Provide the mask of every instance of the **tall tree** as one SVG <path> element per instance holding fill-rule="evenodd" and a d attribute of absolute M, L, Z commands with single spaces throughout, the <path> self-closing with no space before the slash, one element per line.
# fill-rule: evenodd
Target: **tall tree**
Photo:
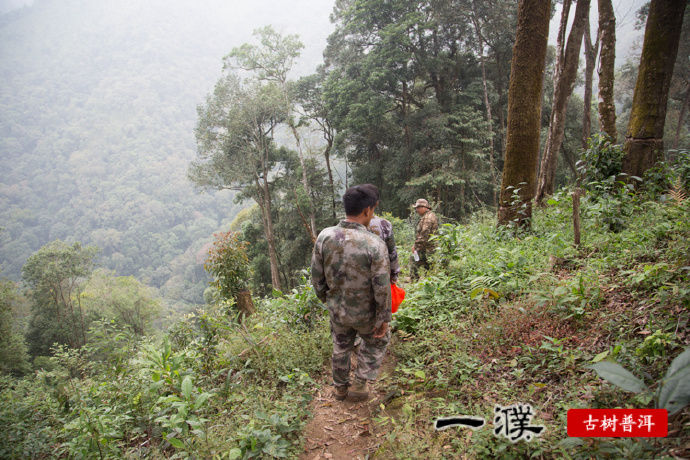
<path fill-rule="evenodd" d="M 113 320 L 121 326 L 129 326 L 135 334 L 144 335 L 149 329 L 151 322 L 161 313 L 161 305 L 159 300 L 152 289 L 131 276 L 125 277 L 118 277 L 111 271 L 100 269 L 93 273 L 84 287 L 82 295 L 83 305 L 86 310 L 100 317 Z"/>
<path fill-rule="evenodd" d="M 599 32 L 598 37 L 601 42 L 599 73 L 599 114 L 601 131 L 605 132 L 615 144 L 617 140 L 616 117 L 616 108 L 614 102 L 614 82 L 615 60 L 615 49 L 616 37 L 615 33 L 616 20 L 612 4 L 612 0 L 598 0 L 599 20 Z"/>
<path fill-rule="evenodd" d="M 669 90 L 680 39 L 684 14 L 687 3 L 685 0 L 652 0 L 649 9 L 639 70 L 625 142 L 622 172 L 631 176 L 642 177 L 647 170 L 657 164 L 663 157 L 663 138 Z"/>
<path fill-rule="evenodd" d="M 226 68 L 233 69 L 239 69 L 254 73 L 257 80 L 276 83 L 281 90 L 284 102 L 285 117 L 283 121 L 289 128 L 295 141 L 302 171 L 302 183 L 309 207 L 310 225 L 307 229 L 310 237 L 315 242 L 316 234 L 316 210 L 314 206 L 308 178 L 302 139 L 298 129 L 300 121 L 296 118 L 294 82 L 288 80 L 287 76 L 295 60 L 300 55 L 300 51 L 304 46 L 295 35 L 282 36 L 270 26 L 254 31 L 254 36 L 260 39 L 260 46 L 245 43 L 241 47 L 233 49 L 224 59 Z"/>
<path fill-rule="evenodd" d="M 599 47 L 600 39 L 599 29 L 596 33 L 596 41 L 592 43 L 590 22 L 587 16 L 585 27 L 584 39 L 585 55 L 585 85 L 583 98 L 584 102 L 582 129 L 582 148 L 587 149 L 588 141 L 591 135 L 592 93 L 593 89 L 593 75 L 595 68 Z"/>
<path fill-rule="evenodd" d="M 503 37 L 501 32 L 498 32 L 500 25 L 505 25 L 495 16 L 497 7 L 502 2 L 487 2 L 474 0 L 468 4 L 469 10 L 465 13 L 469 22 L 473 25 L 477 52 L 481 67 L 485 111 L 487 120 L 487 126 L 489 133 L 489 155 L 491 179 L 495 187 L 499 186 L 496 174 L 498 170 L 496 166 L 492 110 L 489 94 L 489 85 L 487 77 L 487 62 L 486 50 L 492 51 L 498 60 L 498 54 L 497 50 Z M 493 206 L 497 208 L 497 194 L 495 190 L 492 194 L 493 198 Z M 509 21 L 511 15 L 507 14 L 505 20 Z M 499 99 L 499 114 L 502 112 Z M 505 9 L 499 13 L 506 14 Z"/>
<path fill-rule="evenodd" d="M 680 138 L 684 127 L 687 134 L 688 126 L 685 122 L 686 116 L 690 107 L 690 17 L 690 10 L 686 9 L 684 22 L 679 45 L 678 55 L 674 69 L 674 77 L 672 83 L 670 97 L 680 103 L 680 108 L 678 112 L 678 118 L 676 130 L 673 141 L 672 148 L 678 150 Z"/>
<path fill-rule="evenodd" d="M 569 100 L 575 85 L 582 41 L 585 27 L 589 13 L 590 0 L 578 0 L 575 15 L 563 56 L 557 56 L 557 66 L 555 72 L 555 86 L 549 131 L 541 163 L 535 199 L 537 203 L 541 203 L 547 195 L 551 195 L 554 191 L 557 160 L 563 141 L 566 113 Z M 561 22 L 562 26 L 567 20 L 567 15 Z"/>
<path fill-rule="evenodd" d="M 81 243 L 76 242 L 71 245 L 57 240 L 44 246 L 28 259 L 22 270 L 23 279 L 31 290 L 31 296 L 33 300 L 32 311 L 28 334 L 31 355 L 47 355 L 50 347 L 56 342 L 75 348 L 81 347 L 86 341 L 86 333 L 87 325 L 79 294 L 80 285 L 92 271 L 95 265 L 95 257 L 99 251 L 95 246 L 82 247 Z"/>
<path fill-rule="evenodd" d="M 10 281 L 5 279 L 0 279 L 0 373 L 11 373 L 20 374 L 29 369 L 26 350 L 26 345 L 22 336 L 14 329 L 14 315 L 13 306 L 17 302 L 16 289 L 16 285 Z"/>
<path fill-rule="evenodd" d="M 531 201 L 534 196 L 537 162 L 539 151 L 539 139 L 541 116 L 541 100 L 551 7 L 551 0 L 522 0 L 518 7 L 518 23 L 511 65 L 511 76 L 509 89 L 507 141 L 498 215 L 498 223 L 505 226 L 516 219 L 523 225 L 528 225 L 532 210 Z M 519 210 L 513 205 L 513 190 L 517 190 L 518 197 L 525 205 L 524 214 L 518 214 Z"/>
<path fill-rule="evenodd" d="M 377 184 L 386 198 L 381 205 L 398 215 L 408 215 L 410 203 L 421 196 L 444 202 L 440 211 L 458 219 L 478 206 L 492 203 L 493 190 L 490 141 L 494 137 L 488 129 L 486 95 L 492 105 L 493 88 L 500 88 L 499 80 L 505 79 L 507 72 L 500 72 L 494 63 L 497 55 L 506 57 L 504 42 L 512 43 L 513 26 L 499 27 L 498 19 L 510 25 L 512 1 L 491 1 L 502 14 L 497 18 L 488 6 L 477 5 L 476 12 L 471 1 L 355 0 L 337 2 L 334 14 L 337 29 L 329 38 L 329 45 L 325 53 L 329 76 L 324 87 L 325 100 L 338 135 L 334 143 L 336 152 L 346 152 L 355 182 L 369 182 Z M 484 40 L 484 79 L 478 53 L 478 38 L 471 18 L 476 13 Z M 504 107 L 491 106 L 491 119 L 495 111 L 501 117 Z"/>
<path fill-rule="evenodd" d="M 190 165 L 188 174 L 191 181 L 199 186 L 220 189 L 229 189 L 243 192 L 242 196 L 254 199 L 260 207 L 264 225 L 265 238 L 267 242 L 273 287 L 280 290 L 280 280 L 275 239 L 273 234 L 271 186 L 276 177 L 274 169 L 281 161 L 282 152 L 274 142 L 275 130 L 286 117 L 284 99 L 281 89 L 274 83 L 263 84 L 255 80 L 242 83 L 236 74 L 227 73 L 216 85 L 214 93 L 208 96 L 206 103 L 198 108 L 199 117 L 196 131 L 198 159 Z"/>
<path fill-rule="evenodd" d="M 323 95 L 323 86 L 327 77 L 324 66 L 319 66 L 316 73 L 299 79 L 296 86 L 296 97 L 303 120 L 307 123 L 312 122 L 316 124 L 316 130 L 320 132 L 326 144 L 323 151 L 323 155 L 328 175 L 331 194 L 331 200 L 332 218 L 335 223 L 337 210 L 336 198 L 336 187 L 331 162 L 335 137 L 336 133 L 331 120 Z"/>

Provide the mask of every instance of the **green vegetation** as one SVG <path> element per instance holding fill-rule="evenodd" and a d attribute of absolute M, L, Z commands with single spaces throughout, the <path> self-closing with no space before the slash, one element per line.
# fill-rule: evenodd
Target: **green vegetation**
<path fill-rule="evenodd" d="M 641 178 L 621 174 L 627 155 L 615 141 L 593 133 L 586 148 L 581 145 L 583 102 L 574 94 L 565 113 L 563 152 L 556 169 L 557 192 L 532 212 L 528 182 L 505 186 L 501 204 L 509 225 L 495 225 L 507 135 L 508 81 L 517 21 L 516 1 L 337 0 L 332 17 L 335 28 L 316 73 L 297 80 L 287 78 L 303 47 L 297 36 L 261 27 L 251 42 L 229 50 L 220 13 L 227 2 L 211 0 L 202 7 L 188 2 L 123 0 L 116 5 L 76 0 L 44 0 L 0 18 L 0 271 L 0 334 L 0 458 L 200 458 L 209 459 L 296 458 L 303 450 L 304 427 L 318 406 L 311 403 L 332 350 L 327 315 L 310 287 L 307 268 L 317 232 L 337 221 L 342 185 L 370 182 L 380 187 L 382 215 L 393 223 L 401 263 L 409 260 L 417 219 L 409 204 L 427 197 L 442 221 L 432 268 L 413 284 L 406 266 L 400 276 L 408 295 L 392 321 L 393 376 L 371 423 L 377 425 L 373 458 L 678 458 L 690 455 L 688 372 L 690 305 L 690 164 L 688 125 L 688 40 L 682 40 L 679 62 L 671 82 L 666 156 Z M 572 439 L 565 433 L 568 408 L 661 407 L 670 409 L 668 438 Z M 511 443 L 493 435 L 490 429 L 433 431 L 433 418 L 461 414 L 491 420 L 495 404 L 530 403 L 545 432 L 531 442 Z M 624 107 L 618 123 L 627 124 L 637 67 L 634 62 L 621 69 L 616 95 Z M 541 131 L 546 137 L 554 91 L 552 78 L 544 79 Z M 551 48 L 546 56 L 546 75 L 555 74 L 560 61 Z M 581 242 L 574 246 L 573 212 L 578 202 Z M 197 195 L 191 182 L 211 193 Z"/>
<path fill-rule="evenodd" d="M 24 338 L 16 324 L 14 317 L 15 313 L 13 308 L 18 302 L 18 298 L 15 293 L 16 287 L 10 280 L 0 279 L 0 373 L 12 374 L 15 373 L 20 375 L 27 371 L 29 367 L 27 350 Z"/>
<path fill-rule="evenodd" d="M 20 380 L 0 377 L 0 419 L 5 427 L 0 435 L 0 458 L 176 458 L 250 458 L 269 455 L 292 458 L 300 449 L 299 430 L 306 419 L 313 386 L 310 376 L 319 372 L 330 353 L 330 335 L 322 317 L 297 335 L 291 326 L 292 320 L 273 307 L 275 301 L 269 300 L 262 304 L 261 312 L 247 319 L 243 325 L 233 322 L 233 315 L 223 310 L 200 311 L 177 323 L 164 338 L 141 338 L 113 322 L 95 322 L 89 332 L 90 342 L 79 351 L 56 346 L 52 356 L 35 374 Z"/>
<path fill-rule="evenodd" d="M 562 190 L 549 201 L 549 207 L 535 213 L 531 232 L 507 239 L 504 231 L 495 227 L 493 214 L 478 213 L 468 225 L 448 226 L 439 239 L 443 252 L 439 254 L 437 267 L 425 280 L 409 287 L 408 297 L 394 318 L 398 333 L 392 348 L 397 358 L 397 397 L 379 414 L 380 423 L 388 423 L 390 433 L 374 458 L 432 457 L 437 458 L 526 458 L 655 458 L 687 455 L 690 440 L 688 403 L 687 371 L 690 311 L 690 225 L 687 218 L 690 204 L 673 180 L 684 167 L 683 163 L 665 178 L 662 194 L 633 192 L 622 186 L 608 197 L 619 207 L 623 195 L 632 212 L 622 228 L 612 231 L 605 217 L 595 211 L 600 205 L 599 182 L 591 182 L 591 191 L 582 199 L 582 244 L 573 248 L 572 203 L 570 190 Z M 639 438 L 567 438 L 566 415 L 570 408 L 656 407 L 669 407 L 669 436 L 651 443 Z M 531 442 L 514 444 L 493 435 L 488 427 L 475 432 L 459 429 L 435 432 L 428 425 L 433 418 L 461 414 L 492 419 L 494 404 L 508 405 L 517 402 L 530 403 L 537 413 L 533 423 L 546 426 L 546 433 Z M 615 378 L 621 365 L 646 379 L 647 385 L 631 374 L 626 379 Z M 592 366 L 600 375 L 634 394 L 608 384 L 587 368 Z M 600 366 L 614 371 L 599 372 Z"/>
<path fill-rule="evenodd" d="M 80 281 L 89 275 L 93 269 L 98 249 L 94 247 L 83 247 L 78 242 L 71 245 L 58 240 L 46 245 L 28 259 L 22 270 L 22 277 L 31 291 L 32 302 L 32 313 L 27 334 L 32 355 L 48 355 L 48 349 L 54 343 L 68 344 L 72 348 L 79 348 L 86 343 L 86 330 L 88 326 L 88 320 L 82 307 L 80 292 L 81 288 Z"/>
<path fill-rule="evenodd" d="M 495 225 L 493 213 L 477 212 L 467 225 L 446 224 L 439 236 L 435 267 L 420 282 L 406 285 L 408 296 L 394 317 L 395 337 L 391 348 L 397 362 L 393 379 L 385 382 L 396 397 L 381 406 L 373 422 L 385 433 L 373 458 L 525 458 L 647 458 L 682 454 L 688 450 L 687 364 L 690 312 L 690 244 L 689 199 L 673 184 L 684 163 L 664 176 L 663 193 L 626 191 L 635 217 L 616 233 L 593 211 L 600 201 L 595 184 L 582 200 L 582 244 L 573 247 L 571 190 L 562 190 L 551 199 L 549 207 L 535 211 L 531 231 L 515 235 Z M 295 458 L 301 451 L 301 429 L 309 418 L 309 404 L 316 389 L 314 380 L 330 357 L 330 340 L 325 313 L 303 274 L 301 287 L 258 301 L 256 313 L 237 324 L 232 303 L 221 301 L 186 317 L 157 338 L 135 335 L 132 326 L 116 320 L 93 320 L 82 349 L 54 346 L 51 357 L 34 361 L 35 374 L 19 379 L 2 377 L 0 420 L 6 428 L 0 436 L 2 458 Z M 670 419 L 669 436 L 651 443 L 639 438 L 580 439 L 566 437 L 566 416 L 568 408 L 663 407 L 676 400 Z M 456 428 L 438 433 L 431 428 L 433 418 L 461 414 L 491 419 L 494 404 L 530 403 L 537 413 L 532 424 L 546 425 L 546 433 L 530 442 L 513 443 L 493 435 L 489 427 L 472 432 Z M 402 254 L 411 244 L 413 223 L 392 217 Z M 621 385 L 634 394 L 602 381 L 592 369 L 619 386 L 623 380 L 601 370 L 622 367 L 633 371 Z"/>

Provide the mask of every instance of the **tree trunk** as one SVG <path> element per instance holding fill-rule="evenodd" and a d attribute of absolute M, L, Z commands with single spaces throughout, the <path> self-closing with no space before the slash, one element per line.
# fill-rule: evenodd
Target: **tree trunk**
<path fill-rule="evenodd" d="M 327 138 L 327 145 L 325 149 L 324 154 L 328 175 L 331 192 L 332 210 L 333 221 L 335 222 L 337 218 L 336 215 L 336 195 L 333 176 L 332 170 L 330 162 L 330 153 L 332 149 L 333 142 L 333 138 Z"/>
<path fill-rule="evenodd" d="M 563 154 L 565 161 L 567 165 L 570 169 L 573 174 L 573 177 L 577 178 L 578 176 L 576 165 L 576 161 L 574 159 L 573 155 L 569 151 L 567 148 L 563 147 Z M 564 134 L 564 138 L 567 143 L 567 138 Z"/>
<path fill-rule="evenodd" d="M 236 294 L 235 300 L 238 310 L 242 315 L 240 318 L 240 322 L 244 316 L 249 316 L 257 311 L 256 310 L 253 300 L 251 296 L 251 292 L 247 289 L 243 289 Z"/>
<path fill-rule="evenodd" d="M 518 6 L 518 23 L 511 65 L 511 74 L 508 98 L 508 123 L 504 170 L 502 179 L 498 220 L 498 225 L 506 225 L 517 219 L 519 224 L 528 226 L 531 218 L 531 200 L 534 195 L 536 169 L 539 150 L 539 140 L 541 116 L 541 97 L 548 37 L 551 4 L 551 0 L 522 0 Z M 518 196 L 526 206 L 523 214 L 518 214 L 518 210 L 512 205 L 513 190 L 519 189 Z"/>
<path fill-rule="evenodd" d="M 500 57 L 500 53 L 496 52 L 496 58 L 497 72 L 499 76 L 497 79 L 497 92 L 499 97 L 498 100 L 498 108 L 499 106 L 498 114 L 500 129 L 500 135 L 502 149 L 505 145 L 506 125 L 504 113 L 504 95 L 503 91 L 501 75 L 503 75 Z"/>
<path fill-rule="evenodd" d="M 409 120 L 408 119 L 408 104 L 408 85 L 406 81 L 402 82 L 401 108 L 401 112 L 402 120 L 404 124 L 404 130 L 407 150 L 409 151 L 412 144 L 412 134 Z"/>
<path fill-rule="evenodd" d="M 275 246 L 275 242 L 273 233 L 273 229 L 271 211 L 271 200 L 270 193 L 268 190 L 268 184 L 265 184 L 266 208 L 266 231 L 265 233 L 269 248 L 269 257 L 271 268 L 271 272 L 273 288 L 279 290 L 281 285 L 279 275 L 279 271 Z"/>
<path fill-rule="evenodd" d="M 557 37 L 556 56 L 556 60 L 553 77 L 555 83 L 558 79 L 558 75 L 563 67 L 564 53 L 567 24 L 572 3 L 572 0 L 563 0 L 563 4 L 561 17 L 559 25 L 559 31 Z M 554 90 L 555 92 L 555 85 Z"/>
<path fill-rule="evenodd" d="M 472 19 L 474 26 L 477 43 L 477 50 L 480 62 L 482 74 L 483 92 L 485 108 L 485 112 L 488 126 L 489 136 L 489 164 L 492 187 L 492 195 L 493 207 L 498 207 L 496 187 L 498 183 L 496 175 L 494 139 L 491 105 L 490 105 L 487 81 L 484 48 L 485 45 L 490 47 L 489 43 L 485 40 L 481 32 L 481 27 L 479 19 L 477 16 L 477 10 L 475 6 L 472 11 Z"/>
<path fill-rule="evenodd" d="M 312 231 L 300 207 L 298 198 L 296 190 L 294 188 L 292 189 L 295 202 L 295 206 L 297 211 L 311 241 L 313 245 L 316 240 L 316 235 Z"/>
<path fill-rule="evenodd" d="M 606 133 L 613 143 L 617 143 L 616 115 L 614 100 L 615 45 L 616 41 L 615 29 L 616 21 L 612 4 L 612 0 L 598 0 L 599 18 L 599 36 L 601 43 L 599 74 L 599 114 L 601 131 Z"/>
<path fill-rule="evenodd" d="M 679 43 L 684 13 L 687 4 L 686 0 L 652 0 L 650 5 L 638 75 L 634 93 L 630 118 L 626 135 L 622 172 L 630 176 L 642 177 L 647 170 L 655 166 L 663 157 L 663 137 L 668 95 Z"/>
<path fill-rule="evenodd" d="M 587 150 L 588 141 L 591 136 L 591 119 L 592 99 L 593 77 L 599 46 L 599 31 L 597 31 L 595 43 L 592 45 L 591 34 L 591 29 L 589 19 L 587 15 L 586 20 L 584 39 L 586 68 L 585 71 L 585 79 L 584 98 L 582 148 Z"/>
<path fill-rule="evenodd" d="M 673 149 L 676 150 L 678 149 L 678 145 L 680 134 L 685 116 L 690 105 L 690 82 L 687 86 L 687 88 L 679 116 L 678 120 L 678 124 L 674 140 Z"/>
<path fill-rule="evenodd" d="M 290 127 L 294 136 L 298 150 L 298 155 L 302 171 L 302 182 L 309 205 L 310 229 L 308 226 L 308 235 L 312 241 L 315 241 L 316 229 L 316 224 L 315 209 L 312 198 L 311 189 L 309 184 L 306 165 L 301 145 L 301 139 L 296 127 L 293 123 L 290 123 Z"/>
<path fill-rule="evenodd" d="M 553 105 L 548 136 L 539 174 L 538 185 L 535 201 L 540 204 L 547 195 L 553 194 L 555 186 L 555 177 L 558 154 L 562 145 L 565 126 L 567 106 L 575 84 L 586 19 L 589 14 L 589 0 L 578 0 L 574 19 L 569 36 L 561 66 L 556 69 L 557 76 L 555 82 Z"/>
<path fill-rule="evenodd" d="M 273 226 L 271 213 L 272 209 L 271 197 L 267 179 L 268 172 L 265 163 L 263 164 L 264 173 L 264 180 L 260 180 L 257 174 L 255 180 L 259 193 L 263 195 L 260 200 L 257 200 L 260 206 L 264 223 L 264 234 L 268 245 L 270 265 L 271 269 L 272 287 L 277 290 L 280 290 L 280 279 L 279 268 L 275 246 L 275 241 L 273 233 Z"/>
<path fill-rule="evenodd" d="M 492 189 L 493 207 L 497 206 L 497 195 L 496 191 L 497 179 L 495 172 L 494 149 L 494 136 L 492 122 L 491 106 L 490 106 L 486 76 L 485 63 L 483 52 L 480 44 L 480 60 L 482 72 L 484 100 L 489 133 L 489 153 L 490 165 L 489 165 L 492 182 Z"/>

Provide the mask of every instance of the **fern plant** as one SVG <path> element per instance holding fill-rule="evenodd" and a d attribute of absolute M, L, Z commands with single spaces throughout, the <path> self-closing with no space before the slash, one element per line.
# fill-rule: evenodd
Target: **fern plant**
<path fill-rule="evenodd" d="M 669 197 L 672 202 L 677 206 L 681 206 L 687 198 L 687 195 L 683 187 L 683 183 L 682 179 L 679 175 L 675 181 L 672 188 L 669 191 Z"/>

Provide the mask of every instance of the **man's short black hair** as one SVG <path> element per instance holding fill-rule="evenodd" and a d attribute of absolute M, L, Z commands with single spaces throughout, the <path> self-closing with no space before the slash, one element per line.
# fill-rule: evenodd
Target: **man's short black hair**
<path fill-rule="evenodd" d="M 376 200 L 379 201 L 380 197 L 380 193 L 378 187 L 373 184 L 363 184 L 360 186 L 364 188 L 368 191 L 375 196 Z"/>
<path fill-rule="evenodd" d="M 343 203 L 346 216 L 358 216 L 362 213 L 364 209 L 371 207 L 375 207 L 378 200 L 374 194 L 366 188 L 362 186 L 353 186 L 355 187 L 348 188 L 343 196 Z"/>

